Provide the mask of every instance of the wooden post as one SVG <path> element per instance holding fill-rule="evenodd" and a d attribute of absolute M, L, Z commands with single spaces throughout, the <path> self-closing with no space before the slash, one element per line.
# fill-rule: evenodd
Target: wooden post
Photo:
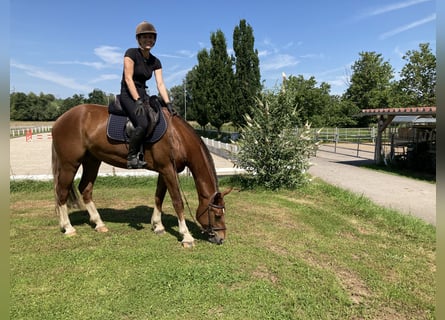
<path fill-rule="evenodd" d="M 393 120 L 395 116 L 393 115 L 389 115 L 385 122 L 383 116 L 380 116 L 378 122 L 377 136 L 376 140 L 375 149 L 374 159 L 376 164 L 378 164 L 382 163 L 383 159 L 382 158 L 382 138 L 383 132 L 392 121 Z"/>

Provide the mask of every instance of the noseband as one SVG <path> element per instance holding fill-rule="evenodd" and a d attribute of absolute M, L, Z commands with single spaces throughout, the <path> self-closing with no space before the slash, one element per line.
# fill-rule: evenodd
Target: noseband
<path fill-rule="evenodd" d="M 206 233 L 210 236 L 215 236 L 215 231 L 227 230 L 226 229 L 225 227 L 215 227 L 212 225 L 210 212 L 211 208 L 220 209 L 225 209 L 225 206 L 217 205 L 213 203 L 215 196 L 220 192 L 215 192 L 212 196 L 206 209 L 197 216 L 197 220 L 198 219 L 203 215 L 206 213 L 208 214 L 208 219 L 209 223 L 206 229 L 202 228 L 201 227 L 202 233 Z"/>

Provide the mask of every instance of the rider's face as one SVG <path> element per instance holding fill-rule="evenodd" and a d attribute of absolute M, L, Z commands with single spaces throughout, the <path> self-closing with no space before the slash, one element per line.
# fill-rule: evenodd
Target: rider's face
<path fill-rule="evenodd" d="M 144 49 L 150 49 L 154 46 L 155 40 L 155 35 L 150 33 L 147 33 L 139 35 L 138 39 L 140 46 Z"/>

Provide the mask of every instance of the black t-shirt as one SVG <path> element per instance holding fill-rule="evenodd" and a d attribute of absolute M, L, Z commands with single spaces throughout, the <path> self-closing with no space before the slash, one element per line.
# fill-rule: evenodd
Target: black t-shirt
<path fill-rule="evenodd" d="M 145 83 L 152 77 L 153 71 L 162 68 L 160 60 L 150 53 L 149 58 L 146 59 L 139 48 L 131 48 L 126 51 L 124 56 L 130 58 L 134 61 L 134 65 L 133 80 L 137 88 L 146 88 Z M 128 91 L 123 72 L 123 75 L 121 83 L 122 89 L 127 89 Z"/>

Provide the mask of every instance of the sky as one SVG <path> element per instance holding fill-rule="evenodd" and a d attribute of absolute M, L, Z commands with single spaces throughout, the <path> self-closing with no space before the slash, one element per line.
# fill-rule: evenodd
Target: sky
<path fill-rule="evenodd" d="M 81 0 L 71 1 L 49 0 L 32 1 L 26 0 L 13 0 L 10 4 L 10 92 L 39 93 L 52 94 L 62 99 L 78 94 L 86 96 L 95 89 L 114 94 L 119 94 L 124 52 L 131 47 L 137 47 L 135 32 L 137 24 L 145 20 L 155 25 L 158 34 L 157 43 L 151 52 L 162 61 L 164 81 L 168 88 L 182 84 L 186 74 L 197 64 L 197 54 L 201 49 L 211 49 L 210 35 L 219 30 L 224 33 L 229 54 L 233 54 L 233 30 L 243 18 L 252 27 L 260 62 L 261 79 L 266 88 L 273 89 L 281 84 L 282 74 L 315 78 L 318 87 L 323 81 L 331 85 L 331 94 L 342 94 L 347 89 L 353 63 L 360 59 L 359 52 L 375 52 L 392 65 L 396 80 L 407 61 L 402 58 L 409 50 L 418 50 L 420 43 L 429 43 L 432 51 L 436 52 L 436 0 L 313 0 L 309 1 L 287 0 L 264 1 L 218 0 L 139 0 L 127 1 Z M 157 94 L 155 82 L 154 77 L 147 82 L 149 94 Z"/>

